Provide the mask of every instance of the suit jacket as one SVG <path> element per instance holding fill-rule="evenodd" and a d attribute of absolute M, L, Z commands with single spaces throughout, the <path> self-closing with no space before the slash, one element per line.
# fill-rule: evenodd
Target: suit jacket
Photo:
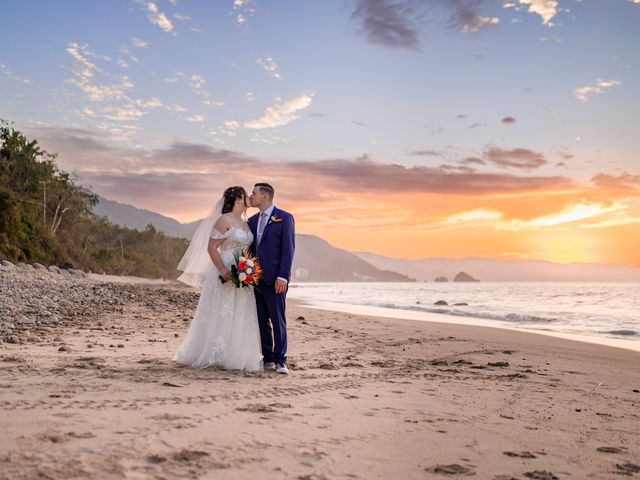
<path fill-rule="evenodd" d="M 258 237 L 257 233 L 259 213 L 249 218 L 248 222 L 254 237 L 254 241 L 252 245 L 252 252 L 258 259 L 263 271 L 263 282 L 269 285 L 274 285 L 277 278 L 280 277 L 290 281 L 295 248 L 295 223 L 293 215 L 275 207 L 263 230 L 263 235 L 259 246 L 257 246 Z"/>

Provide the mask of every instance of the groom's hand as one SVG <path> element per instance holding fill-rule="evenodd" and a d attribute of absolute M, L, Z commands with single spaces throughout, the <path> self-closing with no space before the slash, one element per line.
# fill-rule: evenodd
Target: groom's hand
<path fill-rule="evenodd" d="M 276 279 L 275 284 L 275 292 L 278 294 L 284 293 L 286 291 L 287 287 L 287 282 L 281 279 Z"/>

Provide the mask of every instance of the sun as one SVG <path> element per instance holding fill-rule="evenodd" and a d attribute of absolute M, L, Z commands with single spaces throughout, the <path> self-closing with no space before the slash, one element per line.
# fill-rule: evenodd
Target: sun
<path fill-rule="evenodd" d="M 594 244 L 595 240 L 591 237 L 578 232 L 560 231 L 558 232 L 545 232 L 545 235 L 536 240 L 536 250 L 540 252 L 542 259 L 557 263 L 598 263 L 597 249 L 597 245 Z"/>

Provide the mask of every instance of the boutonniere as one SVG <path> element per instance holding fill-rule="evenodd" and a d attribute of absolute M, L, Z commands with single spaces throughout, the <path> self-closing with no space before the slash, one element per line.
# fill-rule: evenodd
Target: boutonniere
<path fill-rule="evenodd" d="M 282 219 L 277 217 L 276 215 L 272 215 L 270 218 L 269 224 L 270 223 L 277 223 L 282 221 Z"/>

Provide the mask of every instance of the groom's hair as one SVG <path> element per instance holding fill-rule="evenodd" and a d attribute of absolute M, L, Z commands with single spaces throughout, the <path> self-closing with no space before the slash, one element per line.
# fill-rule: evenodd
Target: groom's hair
<path fill-rule="evenodd" d="M 273 199 L 275 192 L 274 188 L 268 183 L 260 182 L 262 183 L 257 183 L 253 186 L 260 188 L 261 192 L 267 194 L 270 200 L 272 200 Z"/>

